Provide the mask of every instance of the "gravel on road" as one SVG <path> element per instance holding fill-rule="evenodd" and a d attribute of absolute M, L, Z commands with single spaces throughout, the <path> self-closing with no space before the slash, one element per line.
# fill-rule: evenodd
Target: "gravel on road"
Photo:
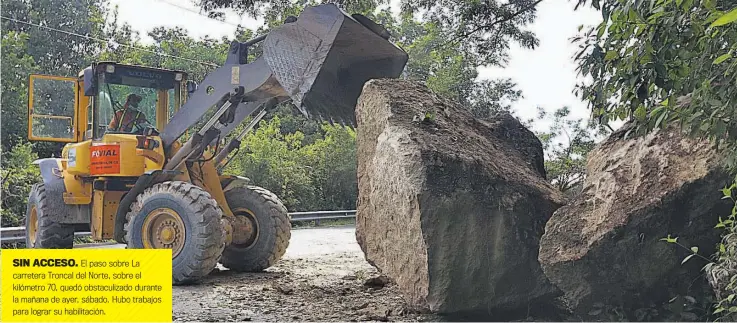
<path fill-rule="evenodd" d="M 188 322 L 302 321 L 422 321 L 439 319 L 431 315 L 419 313 L 407 308 L 394 285 L 384 279 L 377 279 L 377 270 L 365 261 L 363 254 L 355 239 L 355 227 L 325 227 L 327 228 L 293 229 L 290 244 L 284 257 L 278 264 L 262 273 L 234 273 L 220 267 L 199 284 L 188 286 L 175 286 L 173 292 L 173 317 L 175 321 Z"/>

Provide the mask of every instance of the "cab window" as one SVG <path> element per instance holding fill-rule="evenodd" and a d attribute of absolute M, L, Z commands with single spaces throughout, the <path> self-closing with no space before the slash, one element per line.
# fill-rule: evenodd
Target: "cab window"
<path fill-rule="evenodd" d="M 139 134 L 147 128 L 153 128 L 159 131 L 163 130 L 169 115 L 180 103 L 178 98 L 181 81 L 184 77 L 181 73 L 174 73 L 167 71 L 158 71 L 150 69 L 141 69 L 137 67 L 117 65 L 103 65 L 98 67 L 99 73 L 97 79 L 94 114 L 95 136 L 97 140 L 107 133 Z"/>
<path fill-rule="evenodd" d="M 151 88 L 144 88 L 126 85 L 114 84 L 101 84 L 97 97 L 99 118 L 98 126 L 101 134 L 108 132 L 125 133 L 130 133 L 135 132 L 134 123 L 139 123 L 145 120 L 150 126 L 155 126 L 157 118 L 158 91 L 163 91 Z M 128 98 L 140 98 L 132 101 Z M 162 90 L 169 92 L 174 90 Z"/>

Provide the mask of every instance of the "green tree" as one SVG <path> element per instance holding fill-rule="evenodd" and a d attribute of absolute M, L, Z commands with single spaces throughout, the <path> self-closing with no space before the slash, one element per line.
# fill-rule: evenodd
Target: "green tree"
<path fill-rule="evenodd" d="M 2 43 L 1 47 L 3 62 L 0 70 L 2 74 L 1 79 L 2 94 L 0 98 L 2 107 L 2 126 L 0 135 L 3 139 L 1 149 L 6 152 L 12 147 L 26 141 L 27 131 L 28 74 L 36 69 L 33 57 L 27 54 L 27 44 L 29 40 L 28 34 L 12 31 L 2 33 Z"/>
<path fill-rule="evenodd" d="M 509 43 L 516 43 L 525 48 L 534 48 L 540 43 L 533 33 L 525 28 L 536 19 L 536 7 L 542 0 L 518 0 L 500 1 L 490 0 L 480 1 L 458 0 L 437 1 L 431 0 L 401 0 L 402 13 L 409 14 L 416 14 L 421 12 L 425 21 L 433 23 L 439 30 L 442 36 L 438 46 L 464 53 L 466 59 L 470 60 L 470 64 L 475 66 L 486 65 L 503 66 L 507 63 L 509 56 Z"/>
<path fill-rule="evenodd" d="M 538 121 L 548 120 L 552 122 L 551 126 L 547 131 L 536 133 L 543 145 L 545 153 L 545 166 L 548 180 L 569 198 L 580 192 L 581 186 L 586 175 L 586 158 L 589 152 L 593 149 L 600 138 L 608 133 L 604 128 L 596 126 L 587 120 L 570 118 L 570 108 L 564 106 L 554 111 L 552 115 L 538 107 Z"/>
<path fill-rule="evenodd" d="M 172 28 L 158 27 L 147 33 L 155 42 L 149 46 L 157 52 L 163 53 L 168 56 L 151 54 L 145 62 L 149 66 L 178 70 L 183 70 L 188 72 L 190 78 L 200 82 L 214 67 L 224 64 L 229 46 L 229 41 L 225 39 L 218 40 L 207 37 L 200 39 L 195 39 L 189 36 L 187 31 L 180 27 Z M 195 58 L 195 60 L 210 64 L 199 63 L 172 57 Z"/>
<path fill-rule="evenodd" d="M 356 132 L 351 128 L 338 125 L 323 124 L 322 128 L 324 135 L 314 143 L 303 148 L 303 153 L 311 170 L 310 174 L 319 201 L 317 207 L 321 210 L 355 209 L 358 194 L 357 177 Z"/>
<path fill-rule="evenodd" d="M 310 174 L 310 170 L 305 162 L 301 152 L 304 136 L 301 132 L 282 134 L 279 117 L 275 117 L 268 121 L 262 121 L 258 129 L 243 140 L 238 156 L 225 168 L 225 173 L 247 176 L 257 185 L 272 191 L 283 200 L 289 211 L 301 211 L 312 210 L 315 205 L 315 191 Z"/>
<path fill-rule="evenodd" d="M 101 61 L 111 61 L 130 64 L 142 64 L 143 62 L 141 55 L 143 52 L 134 47 L 140 42 L 140 38 L 138 32 L 134 31 L 131 26 L 126 23 L 120 23 L 118 19 L 118 8 L 116 4 L 111 11 L 106 14 L 106 25 L 104 30 L 105 38 L 110 40 L 108 43 L 99 43 L 104 46 L 102 51 L 97 58 Z"/>
<path fill-rule="evenodd" d="M 405 71 L 405 78 L 423 82 L 434 92 L 452 99 L 473 112 L 476 117 L 487 118 L 500 111 L 510 111 L 512 103 L 522 97 L 522 93 L 511 79 L 477 80 L 478 74 L 477 68 L 480 59 L 476 56 L 445 45 L 447 39 L 442 30 L 436 23 L 416 21 L 412 15 L 403 15 L 400 19 L 396 19 L 386 11 L 377 15 L 377 20 L 386 26 L 396 37 L 398 44 L 410 55 Z"/>
<path fill-rule="evenodd" d="M 100 41 L 78 36 L 100 38 L 104 37 L 105 16 L 108 5 L 108 0 L 69 1 L 65 0 L 3 0 L 3 15 L 21 21 L 62 30 L 76 35 L 58 32 L 14 21 L 4 19 L 1 26 L 4 33 L 12 31 L 28 34 L 30 39 L 26 49 L 29 54 L 44 73 L 68 76 L 76 76 L 79 70 L 89 63 L 89 59 L 100 53 Z"/>
<path fill-rule="evenodd" d="M 280 24 L 289 15 L 297 16 L 305 6 L 323 3 L 335 3 L 349 13 L 361 13 L 384 25 L 394 37 L 395 41 L 408 52 L 410 58 L 405 71 L 407 78 L 424 82 L 435 92 L 455 100 L 472 111 L 477 117 L 486 118 L 498 111 L 509 110 L 510 104 L 521 97 L 521 93 L 510 79 L 477 81 L 477 67 L 483 65 L 503 66 L 507 63 L 509 44 L 513 42 L 525 48 L 536 48 L 538 41 L 531 32 L 524 28 L 535 19 L 535 7 L 541 1 L 515 0 L 503 4 L 492 1 L 479 2 L 460 0 L 449 1 L 437 6 L 435 1 L 417 0 L 402 0 L 402 17 L 396 17 L 387 9 L 378 10 L 379 5 L 387 5 L 388 1 L 381 0 L 311 1 L 302 4 L 286 0 L 276 1 L 224 0 L 202 0 L 197 1 L 203 9 L 213 11 L 232 9 L 266 19 L 266 26 L 257 32 L 262 34 L 269 28 Z M 418 11 L 424 11 L 423 20 L 414 19 Z"/>
<path fill-rule="evenodd" d="M 589 101 L 595 117 L 604 124 L 614 120 L 635 120 L 642 130 L 650 129 L 677 121 L 692 134 L 704 135 L 714 139 L 726 139 L 730 142 L 737 140 L 737 124 L 734 117 L 735 94 L 734 85 L 734 73 L 737 63 L 732 57 L 737 37 L 737 27 L 733 24 L 722 26 L 714 23 L 728 10 L 737 5 L 735 1 L 694 0 L 682 1 L 635 2 L 609 0 L 591 2 L 594 7 L 601 10 L 604 21 L 574 39 L 583 47 L 577 58 L 580 73 L 593 81 L 580 84 L 577 89 L 579 96 Z"/>
<path fill-rule="evenodd" d="M 265 116 L 266 121 L 272 119 L 270 118 L 278 117 L 280 121 L 280 127 L 281 133 L 285 135 L 292 133 L 300 132 L 304 134 L 304 139 L 303 143 L 306 145 L 310 145 L 323 135 L 322 131 L 321 122 L 313 118 L 307 118 L 297 111 L 295 107 L 291 104 L 282 104 Z"/>
<path fill-rule="evenodd" d="M 192 0 L 202 8 L 207 11 L 211 17 L 222 17 L 225 9 L 231 9 L 254 18 L 260 18 L 264 17 L 267 21 L 282 21 L 286 17 L 285 12 L 293 12 L 292 14 L 296 16 L 295 8 L 299 8 L 301 5 L 295 1 L 289 0 Z M 345 10 L 352 13 L 366 13 L 374 10 L 378 5 L 388 3 L 388 0 L 335 0 L 317 1 L 311 0 L 309 1 L 300 1 L 305 5 L 313 5 L 321 3 L 334 3 Z"/>
<path fill-rule="evenodd" d="M 3 150 L 2 155 L 2 161 L 0 171 L 2 190 L 1 195 L 0 213 L 2 221 L 0 225 L 4 227 L 13 226 L 20 226 L 24 225 L 23 221 L 26 211 L 27 201 L 32 185 L 36 183 L 40 175 L 39 168 L 31 163 L 39 157 L 32 149 L 32 145 L 28 143 L 23 143 L 15 146 L 9 150 Z"/>
<path fill-rule="evenodd" d="M 274 192 L 283 199 L 290 211 L 350 209 L 355 208 L 357 192 L 355 131 L 349 127 L 324 123 L 312 134 L 312 142 L 308 143 L 304 134 L 294 128 L 294 124 L 284 123 L 282 118 L 296 120 L 304 117 L 290 113 L 279 112 L 268 120 L 262 120 L 256 130 L 249 133 L 242 142 L 239 150 L 225 169 L 225 173 L 249 177 L 255 185 L 264 187 Z M 314 120 L 302 119 L 312 123 Z"/>
<path fill-rule="evenodd" d="M 501 64 L 508 59 L 509 42 L 518 42 L 524 47 L 535 47 L 538 43 L 532 32 L 524 28 L 535 19 L 536 7 L 542 0 L 520 0 L 500 1 L 490 0 L 482 1 L 452 0 L 439 2 L 432 0 L 400 0 L 403 14 L 410 15 L 421 13 L 424 19 L 437 25 L 443 35 L 443 47 L 452 48 L 473 55 L 477 60 L 472 65 Z M 222 16 L 224 9 L 232 9 L 255 18 L 266 17 L 279 17 L 282 13 L 295 8 L 295 2 L 290 0 L 267 1 L 263 0 L 195 0 L 203 9 L 209 11 L 214 16 Z M 375 12 L 380 5 L 387 5 L 391 2 L 387 0 L 326 0 L 324 1 L 310 1 L 305 4 L 334 3 L 348 12 L 368 14 Z"/>
<path fill-rule="evenodd" d="M 512 79 L 505 79 L 483 80 L 474 83 L 469 96 L 466 100 L 466 105 L 477 118 L 489 118 L 495 113 L 502 111 L 512 112 L 511 105 L 523 97 L 522 91 L 518 89 Z"/>

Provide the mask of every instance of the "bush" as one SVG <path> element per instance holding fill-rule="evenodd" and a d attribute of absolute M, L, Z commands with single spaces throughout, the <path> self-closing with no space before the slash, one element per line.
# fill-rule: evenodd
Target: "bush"
<path fill-rule="evenodd" d="M 235 158 L 226 168 L 225 173 L 249 177 L 254 184 L 270 190 L 282 199 L 290 211 L 311 209 L 315 194 L 308 168 L 300 152 L 304 135 L 298 131 L 294 133 L 283 135 L 280 130 L 280 120 L 278 116 L 268 121 L 261 121 L 259 128 L 253 133 L 248 135 L 242 142 L 239 154 Z"/>
<path fill-rule="evenodd" d="M 355 209 L 358 192 L 357 179 L 356 132 L 350 128 L 337 125 L 324 124 L 322 128 L 324 132 L 324 136 L 311 145 L 305 146 L 302 150 L 311 171 L 310 175 L 316 191 L 316 205 L 318 210 L 330 210 Z"/>
<path fill-rule="evenodd" d="M 348 209 L 355 208 L 357 196 L 356 153 L 355 141 L 356 133 L 351 128 L 325 123 L 307 139 L 304 133 L 294 128 L 294 123 L 300 123 L 301 116 L 289 116 L 287 125 L 281 123 L 285 116 L 277 115 L 269 120 L 261 121 L 257 130 L 246 136 L 241 145 L 240 151 L 224 171 L 228 174 L 244 176 L 250 178 L 254 184 L 265 188 L 273 192 L 282 199 L 290 212 L 301 211 Z"/>
<path fill-rule="evenodd" d="M 0 174 L 2 188 L 1 213 L 1 226 L 5 227 L 20 226 L 24 225 L 24 219 L 26 211 L 26 207 L 29 194 L 32 187 L 40 178 L 40 172 L 37 166 L 31 163 L 38 158 L 37 154 L 34 152 L 30 143 L 22 143 L 16 145 L 10 150 L 2 153 L 2 160 Z"/>

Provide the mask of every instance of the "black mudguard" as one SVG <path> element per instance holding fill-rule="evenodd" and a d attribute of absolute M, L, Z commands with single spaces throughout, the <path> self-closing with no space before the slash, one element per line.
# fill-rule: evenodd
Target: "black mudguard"
<path fill-rule="evenodd" d="M 61 176 L 60 159 L 56 158 L 46 158 L 35 161 L 34 164 L 39 165 L 41 174 L 43 181 L 46 194 L 46 204 L 48 207 L 48 211 L 52 211 L 52 216 L 55 222 L 69 224 L 87 224 L 90 222 L 91 210 L 90 205 L 71 205 L 64 202 L 63 196 L 66 191 L 63 178 Z"/>

